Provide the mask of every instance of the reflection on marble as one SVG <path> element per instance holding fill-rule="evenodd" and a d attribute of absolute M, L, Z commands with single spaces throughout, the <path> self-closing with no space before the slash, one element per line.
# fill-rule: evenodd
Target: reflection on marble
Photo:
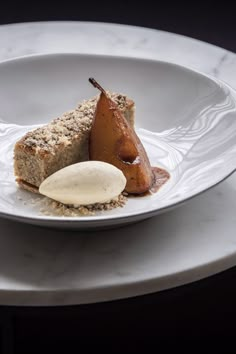
<path fill-rule="evenodd" d="M 100 232 L 76 232 L 44 229 L 0 219 L 0 303 L 20 305 L 59 305 L 90 302 L 107 300 L 142 294 L 167 288 L 193 281 L 227 268 L 236 264 L 236 239 L 235 228 L 236 218 L 235 214 L 236 204 L 234 193 L 236 189 L 236 177 L 233 175 L 223 183 L 178 209 L 134 225 L 119 229 Z M 77 23 L 35 23 L 0 27 L 0 60 L 28 54 L 44 52 L 76 52 L 134 56 L 165 60 L 189 66 L 215 76 L 236 87 L 236 56 L 224 50 L 192 39 L 168 33 L 147 29 L 116 25 Z"/>

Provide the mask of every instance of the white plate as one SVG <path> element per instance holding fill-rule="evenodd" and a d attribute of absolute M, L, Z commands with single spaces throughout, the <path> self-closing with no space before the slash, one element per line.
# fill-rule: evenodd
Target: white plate
<path fill-rule="evenodd" d="M 130 58 L 74 54 L 53 54 L 24 57 L 0 63 L 0 117 L 2 121 L 0 128 L 0 166 L 1 170 L 0 181 L 0 215 L 10 218 L 45 226 L 84 229 L 122 225 L 147 218 L 175 207 L 222 181 L 234 171 L 236 166 L 236 93 L 227 85 L 205 75 L 180 66 L 164 62 Z M 13 147 L 16 140 L 32 127 L 46 122 L 72 108 L 82 99 L 90 97 L 97 93 L 87 80 L 91 76 L 95 77 L 103 86 L 112 91 L 122 92 L 133 98 L 136 104 L 136 123 L 137 131 L 147 151 L 152 165 L 164 167 L 171 173 L 171 179 L 157 194 L 140 198 L 130 198 L 125 207 L 88 217 L 67 217 L 45 216 L 40 213 L 40 206 L 32 201 L 37 196 L 21 190 L 15 184 L 13 172 Z"/>

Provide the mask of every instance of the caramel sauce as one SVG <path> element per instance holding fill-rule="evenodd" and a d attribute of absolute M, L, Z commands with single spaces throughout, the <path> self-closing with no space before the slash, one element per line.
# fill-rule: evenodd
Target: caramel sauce
<path fill-rule="evenodd" d="M 157 167 L 152 167 L 152 170 L 154 178 L 153 184 L 151 188 L 150 187 L 150 192 L 155 193 L 159 190 L 161 186 L 162 186 L 169 180 L 170 176 L 170 174 L 164 169 Z"/>
<path fill-rule="evenodd" d="M 157 192 L 169 179 L 170 178 L 170 174 L 165 169 L 157 167 L 152 167 L 153 177 L 153 183 L 151 187 L 148 191 L 141 194 L 130 194 L 127 196 L 132 197 L 142 197 L 150 195 Z"/>

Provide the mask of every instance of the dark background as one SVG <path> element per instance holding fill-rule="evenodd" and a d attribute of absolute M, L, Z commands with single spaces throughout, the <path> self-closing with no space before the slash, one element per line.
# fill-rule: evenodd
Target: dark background
<path fill-rule="evenodd" d="M 106 352 L 111 353 L 166 352 L 169 347 L 185 349 L 192 354 L 195 348 L 199 352 L 230 352 L 236 352 L 235 344 L 236 326 L 236 269 L 234 268 L 225 272 L 201 281 L 174 289 L 155 294 L 117 301 L 90 305 L 49 308 L 0 307 L 0 353 L 28 353 L 63 352 L 67 353 Z M 236 13 L 230 2 L 204 2 L 190 1 L 186 4 L 157 1 L 88 1 L 65 1 L 61 2 L 57 1 L 9 1 L 0 4 L 0 24 L 5 24 L 18 22 L 64 20 L 110 22 L 148 27 L 178 33 L 220 46 L 232 51 L 236 51 Z M 149 349 L 153 343 L 154 349 Z"/>
<path fill-rule="evenodd" d="M 236 51 L 236 19 L 235 6 L 233 1 L 196 1 L 191 0 L 186 2 L 176 1 L 162 1 L 138 0 L 134 1 L 114 0 L 84 0 L 70 1 L 72 0 L 56 1 L 52 0 L 44 1 L 8 0 L 10 1 L 1 1 L 0 10 L 0 24 L 19 22 L 63 20 L 86 21 L 111 22 L 148 27 L 178 33 L 212 43 L 232 51 Z"/>

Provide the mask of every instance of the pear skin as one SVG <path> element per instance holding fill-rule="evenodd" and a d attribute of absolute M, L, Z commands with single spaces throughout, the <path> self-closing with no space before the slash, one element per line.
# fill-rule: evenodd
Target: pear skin
<path fill-rule="evenodd" d="M 147 191 L 151 188 L 153 181 L 153 172 L 146 152 L 140 140 L 134 130 L 129 124 L 122 113 L 118 108 L 116 103 L 111 100 L 104 89 L 93 79 L 88 79 L 92 84 L 101 91 L 100 97 L 98 101 L 90 133 L 89 154 L 90 160 L 97 160 L 107 162 L 115 166 L 121 170 L 125 176 L 127 181 L 125 189 L 128 193 L 135 194 L 141 194 Z"/>

